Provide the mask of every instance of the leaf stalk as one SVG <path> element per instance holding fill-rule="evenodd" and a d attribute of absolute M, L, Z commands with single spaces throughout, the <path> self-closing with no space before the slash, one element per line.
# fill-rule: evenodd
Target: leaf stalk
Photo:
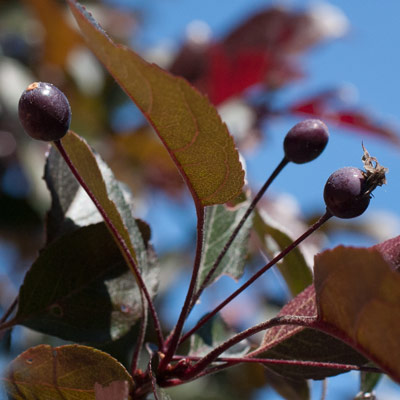
<path fill-rule="evenodd" d="M 193 297 L 191 304 L 191 310 L 198 300 L 202 293 L 209 283 L 219 265 L 246 221 L 268 188 L 274 180 L 283 169 L 289 162 L 289 161 L 285 156 L 266 181 L 254 198 L 231 235 L 220 254 L 219 254 L 212 267 L 202 282 L 200 288 L 196 292 Z"/>
<path fill-rule="evenodd" d="M 200 373 L 209 365 L 213 362 L 224 352 L 236 344 L 249 337 L 263 330 L 269 329 L 276 326 L 283 325 L 292 325 L 299 326 L 314 327 L 317 320 L 317 316 L 310 317 L 304 316 L 278 316 L 267 321 L 256 325 L 237 334 L 223 343 L 215 348 L 197 362 L 185 375 L 185 379 L 192 379 Z"/>
<path fill-rule="evenodd" d="M 305 232 L 269 262 L 250 278 L 246 282 L 215 308 L 211 312 L 206 315 L 190 330 L 182 337 L 180 343 L 184 342 L 187 339 L 207 322 L 223 308 L 248 287 L 256 280 L 268 270 L 299 245 L 303 241 L 326 222 L 330 218 L 332 217 L 332 214 L 327 210 L 324 215 Z"/>
<path fill-rule="evenodd" d="M 164 371 L 175 353 L 180 342 L 180 339 L 185 321 L 189 312 L 199 272 L 202 253 L 204 232 L 203 234 L 204 216 L 205 212 L 204 207 L 197 204 L 196 206 L 197 216 L 197 237 L 196 252 L 192 274 L 191 279 L 186 298 L 176 325 L 174 329 L 166 341 L 165 348 L 166 346 L 166 351 L 165 355 L 161 361 L 159 367 L 159 371 Z"/>

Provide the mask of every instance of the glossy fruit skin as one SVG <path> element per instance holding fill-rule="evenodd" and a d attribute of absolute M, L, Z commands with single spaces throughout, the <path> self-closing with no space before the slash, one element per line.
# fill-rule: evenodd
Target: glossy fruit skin
<path fill-rule="evenodd" d="M 67 98 L 58 88 L 51 84 L 43 82 L 33 82 L 23 93 L 19 101 L 18 111 L 21 123 L 26 132 L 34 139 L 45 141 L 55 141 L 61 139 L 67 132 L 69 128 L 71 119 L 71 109 Z"/>
<path fill-rule="evenodd" d="M 370 200 L 370 195 L 364 195 L 366 182 L 365 173 L 360 169 L 353 167 L 344 167 L 334 172 L 327 180 L 324 190 L 324 198 L 326 205 L 328 211 L 333 215 L 340 218 L 353 218 L 362 214 L 368 207 Z"/>
<path fill-rule="evenodd" d="M 284 140 L 284 147 L 285 157 L 290 161 L 299 164 L 306 163 L 313 160 L 319 156 L 326 146 L 329 139 L 329 132 L 327 126 L 321 121 L 317 119 L 309 119 L 301 122 L 292 127 L 287 134 Z"/>

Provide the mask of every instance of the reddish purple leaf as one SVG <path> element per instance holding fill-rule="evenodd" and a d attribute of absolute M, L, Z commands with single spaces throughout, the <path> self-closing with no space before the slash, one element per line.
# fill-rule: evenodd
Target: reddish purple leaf
<path fill-rule="evenodd" d="M 271 65 L 271 57 L 267 52 L 254 49 L 243 49 L 233 54 L 229 54 L 223 46 L 219 45 L 213 45 L 208 52 L 209 62 L 208 93 L 213 103 L 218 104 L 229 98 L 242 92 L 249 87 L 257 83 L 262 81 L 269 70 Z"/>
<path fill-rule="evenodd" d="M 400 383 L 400 366 L 398 362 L 400 358 L 400 321 L 396 316 L 400 314 L 400 275 L 391 269 L 380 252 L 373 248 L 355 248 L 340 246 L 334 249 L 326 251 L 315 257 L 315 288 L 316 292 L 320 327 L 326 331 L 331 331 L 336 337 L 340 337 L 375 363 L 395 380 Z M 393 246 L 388 246 L 393 250 L 397 248 L 397 243 Z"/>
<path fill-rule="evenodd" d="M 251 86 L 258 83 L 262 84 L 270 89 L 280 87 L 295 79 L 303 76 L 298 65 L 293 61 L 293 57 L 299 55 L 321 41 L 332 35 L 332 32 L 325 31 L 322 24 L 312 11 L 300 12 L 280 7 L 272 7 L 254 14 L 234 29 L 222 40 L 218 42 L 200 44 L 191 42 L 185 44 L 176 58 L 171 68 L 171 72 L 183 76 L 203 92 L 208 94 L 213 104 L 219 104 L 231 97 L 238 95 Z M 321 18 L 329 17 L 326 13 Z"/>
<path fill-rule="evenodd" d="M 236 52 L 240 49 L 256 49 L 264 51 L 267 49 L 276 53 L 296 54 L 305 51 L 328 37 L 332 36 L 332 33 L 325 30 L 319 21 L 315 19 L 315 9 L 304 11 L 299 11 L 288 8 L 278 7 L 271 7 L 255 14 L 235 29 L 224 39 L 223 44 L 229 52 Z M 328 17 L 329 10 L 324 15 L 320 14 L 321 18 Z M 343 32 L 338 32 L 339 35 Z"/>
<path fill-rule="evenodd" d="M 312 317 L 317 315 L 317 312 L 314 286 L 310 285 L 280 310 L 279 315 L 291 315 Z M 288 338 L 297 332 L 305 328 L 301 327 L 288 325 L 282 325 L 269 329 L 266 333 L 263 340 L 263 345 L 270 347 L 279 342 Z"/>
<path fill-rule="evenodd" d="M 292 113 L 299 114 L 321 118 L 326 122 L 331 122 L 345 128 L 363 132 L 389 141 L 400 146 L 400 138 L 398 132 L 394 127 L 386 125 L 378 121 L 362 110 L 342 108 L 346 106 L 340 98 L 340 90 L 329 90 L 312 97 L 293 104 L 288 110 Z"/>
<path fill-rule="evenodd" d="M 273 327 L 266 332 L 260 347 L 250 355 L 259 358 L 272 358 L 277 359 L 328 362 L 344 364 L 362 365 L 367 361 L 364 357 L 347 345 L 323 332 L 307 328 L 288 325 Z M 273 365 L 267 365 L 267 367 L 284 376 L 296 379 L 322 379 L 328 376 L 336 375 L 344 371 L 336 369 L 321 368 L 313 366 Z M 314 286 L 311 285 L 281 309 L 278 315 L 290 315 L 311 317 L 317 315 L 317 310 L 315 292 Z"/>
<path fill-rule="evenodd" d="M 317 255 L 315 261 L 315 286 L 310 286 L 285 306 L 278 315 L 314 316 L 318 313 L 317 330 L 294 326 L 279 326 L 266 331 L 262 345 L 250 355 L 259 358 L 267 358 L 333 362 L 346 364 L 361 365 L 366 363 L 366 357 L 373 361 L 398 382 L 400 372 L 397 361 L 400 356 L 398 337 L 400 333 L 400 325 L 393 316 L 400 312 L 400 277 L 389 266 L 395 269 L 399 266 L 400 236 L 369 248 L 347 248 L 340 246 Z M 267 366 L 280 374 L 293 378 L 310 378 L 317 379 L 336 374 L 341 371 L 314 367 L 274 366 Z"/>
<path fill-rule="evenodd" d="M 396 237 L 388 240 L 387 240 L 372 247 L 372 249 L 378 250 L 382 255 L 385 260 L 394 270 L 399 271 L 400 267 L 400 235 Z"/>

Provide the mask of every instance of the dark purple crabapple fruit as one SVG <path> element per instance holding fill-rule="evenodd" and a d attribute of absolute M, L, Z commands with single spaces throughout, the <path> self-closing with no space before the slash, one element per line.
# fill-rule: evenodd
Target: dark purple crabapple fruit
<path fill-rule="evenodd" d="M 26 132 L 34 139 L 45 141 L 55 141 L 61 139 L 68 131 L 71 119 L 71 109 L 67 98 L 59 89 L 50 83 L 40 82 L 34 82 L 28 86 L 21 96 L 19 103 L 19 117 L 22 125 Z"/>
<path fill-rule="evenodd" d="M 331 174 L 326 183 L 324 190 L 324 198 L 326 205 L 328 211 L 333 215 L 340 218 L 352 218 L 361 215 L 368 207 L 370 200 L 370 196 L 367 192 L 367 186 L 366 173 L 363 171 L 355 167 L 344 167 Z"/>
<path fill-rule="evenodd" d="M 329 134 L 327 126 L 321 121 L 317 119 L 309 119 L 301 122 L 292 127 L 287 134 L 284 140 L 284 150 L 286 159 L 292 162 L 299 164 L 305 163 L 313 160 L 319 156 L 326 146 L 329 138 Z"/>

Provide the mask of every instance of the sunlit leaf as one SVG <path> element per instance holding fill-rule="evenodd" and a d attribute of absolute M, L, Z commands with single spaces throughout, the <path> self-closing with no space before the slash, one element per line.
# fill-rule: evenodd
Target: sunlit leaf
<path fill-rule="evenodd" d="M 110 383 L 111 384 L 107 386 L 103 386 L 96 382 L 95 385 L 95 400 L 129 400 L 129 385 L 128 381 L 115 381 Z"/>
<path fill-rule="evenodd" d="M 268 358 L 290 360 L 316 361 L 360 365 L 365 364 L 366 360 L 363 356 L 341 341 L 323 332 L 307 328 L 288 325 L 284 325 L 270 329 L 266 331 L 260 348 L 250 354 L 259 358 Z M 282 375 L 295 379 L 321 379 L 341 373 L 341 370 L 309 366 L 275 365 L 267 365 L 268 368 Z M 317 311 L 314 286 L 310 286 L 284 306 L 278 315 L 291 315 L 311 317 L 317 315 Z"/>
<path fill-rule="evenodd" d="M 127 381 L 131 390 L 134 384 L 130 375 L 120 363 L 107 354 L 90 347 L 77 345 L 67 345 L 54 348 L 48 345 L 40 345 L 29 349 L 17 357 L 11 364 L 6 375 L 3 379 L 8 394 L 12 399 L 19 400 L 50 399 L 55 400 L 95 400 L 95 385 L 108 386 L 117 381 Z"/>
<path fill-rule="evenodd" d="M 239 194 L 244 183 L 244 175 L 233 140 L 216 111 L 207 98 L 191 87 L 185 80 L 173 76 L 153 64 L 149 64 L 132 51 L 123 46 L 114 44 L 88 12 L 74 0 L 68 0 L 70 7 L 90 48 L 137 105 L 157 132 L 183 176 L 196 202 L 204 206 L 225 203 Z"/>
<path fill-rule="evenodd" d="M 204 240 L 202 256 L 197 284 L 197 289 L 199 288 L 236 227 L 239 222 L 246 211 L 250 202 L 246 200 L 231 208 L 224 205 L 217 205 L 206 208 L 204 228 Z M 239 279 L 243 273 L 247 252 L 249 236 L 253 218 L 249 217 L 241 229 L 213 275 L 213 278 L 209 281 L 208 285 L 215 281 L 222 275 L 229 275 L 235 279 Z"/>
<path fill-rule="evenodd" d="M 115 158 L 118 164 L 122 159 L 129 161 L 125 164 L 126 168 L 119 171 L 127 181 L 132 178 L 132 174 L 137 170 L 140 172 L 134 175 L 134 180 L 143 179 L 143 185 L 149 185 L 154 187 L 163 189 L 166 193 L 172 196 L 179 196 L 183 193 L 184 183 L 173 161 L 153 130 L 148 126 L 143 126 L 135 131 L 113 136 L 113 140 L 116 150 Z"/>
<path fill-rule="evenodd" d="M 295 238 L 290 235 L 284 227 L 271 218 L 265 213 L 256 213 L 254 220 L 254 228 L 260 239 L 262 249 L 268 256 L 271 259 L 291 244 Z M 297 295 L 312 283 L 312 273 L 310 268 L 307 264 L 300 248 L 297 247 L 289 253 L 277 266 L 285 281 L 292 295 Z"/>
<path fill-rule="evenodd" d="M 327 251 L 317 256 L 315 262 L 315 284 L 319 317 L 323 323 L 347 337 L 354 347 L 358 349 L 399 383 L 400 381 L 400 366 L 398 362 L 400 355 L 400 319 L 393 317 L 400 314 L 400 275 L 391 269 L 379 251 L 375 249 L 357 248 L 348 248 L 340 246 L 333 250 Z"/>
<path fill-rule="evenodd" d="M 127 333 L 142 315 L 142 307 L 140 293 L 134 277 L 129 270 L 117 246 L 103 223 L 80 228 L 58 239 L 43 250 L 28 272 L 20 289 L 18 311 L 16 317 L 17 322 L 33 329 L 68 340 L 83 342 L 103 342 L 115 340 Z M 157 287 L 157 269 L 149 268 L 143 274 L 151 294 L 154 295 Z"/>

